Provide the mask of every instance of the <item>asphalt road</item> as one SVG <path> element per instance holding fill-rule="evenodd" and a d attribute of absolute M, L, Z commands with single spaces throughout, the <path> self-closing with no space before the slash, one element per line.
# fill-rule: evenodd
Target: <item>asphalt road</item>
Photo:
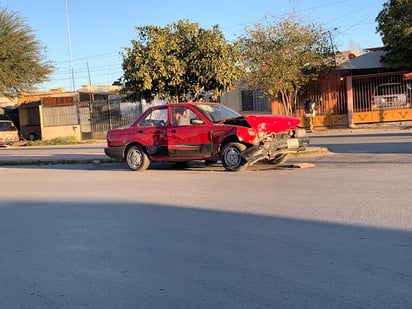
<path fill-rule="evenodd" d="M 37 147 L 31 146 L 18 146 L 0 147 L 0 164 L 3 162 L 27 162 L 52 161 L 75 160 L 90 160 L 99 159 L 101 160 L 109 158 L 104 153 L 105 143 L 96 143 L 94 144 L 84 144 L 60 146 L 41 146 Z"/>
<path fill-rule="evenodd" d="M 412 308 L 412 206 L 411 200 L 412 174 L 411 135 L 407 131 L 401 134 L 365 136 L 362 142 L 360 137 L 312 135 L 312 145 L 332 148 L 335 152 L 294 157 L 279 169 L 258 167 L 242 173 L 225 172 L 219 165 L 208 167 L 196 163 L 182 170 L 169 165 L 155 165 L 146 172 L 130 172 L 123 163 L 0 166 L 0 308 L 354 308 Z"/>

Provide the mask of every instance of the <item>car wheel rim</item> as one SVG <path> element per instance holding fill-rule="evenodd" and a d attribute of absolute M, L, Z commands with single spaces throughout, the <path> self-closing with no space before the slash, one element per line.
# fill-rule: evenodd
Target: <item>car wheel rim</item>
<path fill-rule="evenodd" d="M 225 154 L 225 160 L 228 166 L 234 168 L 239 166 L 241 161 L 240 151 L 235 148 L 230 148 Z"/>
<path fill-rule="evenodd" d="M 141 166 L 142 162 L 142 154 L 138 151 L 135 150 L 135 151 L 130 152 L 129 155 L 128 160 L 131 165 L 135 167 L 137 167 Z"/>

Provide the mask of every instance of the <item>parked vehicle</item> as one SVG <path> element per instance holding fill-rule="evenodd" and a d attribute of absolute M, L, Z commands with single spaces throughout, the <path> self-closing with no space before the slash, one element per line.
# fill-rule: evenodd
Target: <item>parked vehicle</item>
<path fill-rule="evenodd" d="M 392 109 L 403 108 L 409 108 L 411 105 L 411 87 L 409 84 L 399 83 L 384 83 L 386 84 L 381 84 L 375 87 L 371 100 L 371 109 L 374 110 Z"/>
<path fill-rule="evenodd" d="M 225 169 L 231 171 L 240 171 L 257 162 L 262 161 L 275 165 L 279 165 L 286 161 L 288 154 L 292 151 L 304 150 L 309 142 L 305 129 L 299 127 L 300 120 L 294 117 L 274 115 L 242 115 L 231 109 L 219 103 L 179 103 L 153 106 L 148 109 L 128 128 L 114 129 L 107 131 L 107 146 L 105 150 L 106 155 L 114 159 L 125 161 L 131 170 L 144 170 L 148 168 L 151 162 L 160 161 L 184 163 L 195 160 L 203 160 L 207 163 L 221 161 Z"/>
<path fill-rule="evenodd" d="M 19 133 L 16 127 L 12 121 L 8 120 L 0 120 L 0 145 L 11 145 L 19 141 Z"/>

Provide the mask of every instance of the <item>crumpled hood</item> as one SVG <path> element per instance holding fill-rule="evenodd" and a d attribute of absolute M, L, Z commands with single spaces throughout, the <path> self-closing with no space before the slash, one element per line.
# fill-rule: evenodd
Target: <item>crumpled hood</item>
<path fill-rule="evenodd" d="M 253 128 L 259 132 L 263 132 L 267 133 L 271 132 L 278 133 L 292 129 L 299 125 L 301 121 L 297 118 L 289 116 L 277 115 L 245 115 L 244 118 L 251 126 Z"/>

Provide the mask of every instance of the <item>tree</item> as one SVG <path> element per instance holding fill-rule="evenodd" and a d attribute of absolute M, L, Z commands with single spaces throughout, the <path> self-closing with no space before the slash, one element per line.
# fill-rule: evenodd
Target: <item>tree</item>
<path fill-rule="evenodd" d="M 317 79 L 321 72 L 331 67 L 334 62 L 334 48 L 331 44 L 330 32 L 324 31 L 320 25 L 312 23 L 303 24 L 295 14 L 290 15 L 276 22 L 270 22 L 266 24 L 256 23 L 253 28 L 246 29 L 246 34 L 239 39 L 240 44 L 244 59 L 244 65 L 248 73 L 248 82 L 254 88 L 262 91 L 273 100 L 280 98 L 286 114 L 292 115 L 296 106 L 298 92 L 311 81 Z"/>
<path fill-rule="evenodd" d="M 47 80 L 52 71 L 52 66 L 46 62 L 43 53 L 43 48 L 40 42 L 36 38 L 31 28 L 15 13 L 0 7 L 0 94 L 10 96 L 14 96 L 21 91 L 31 91 L 35 85 Z"/>
<path fill-rule="evenodd" d="M 412 69 L 412 2 L 409 0 L 390 0 L 385 3 L 382 10 L 377 16 L 376 21 L 378 24 L 376 31 L 380 34 L 385 47 L 386 54 L 382 57 L 382 61 L 392 68 Z"/>
<path fill-rule="evenodd" d="M 232 89 L 241 76 L 243 71 L 239 65 L 240 61 L 240 53 L 237 45 L 228 43 L 217 25 L 211 30 L 201 29 L 198 24 L 185 20 L 163 27 L 152 26 L 136 27 L 138 35 L 137 40 L 132 40 L 132 48 L 125 48 L 123 55 L 123 64 L 125 88 L 123 89 L 135 99 L 144 99 L 150 101 L 155 98 L 164 99 L 174 102 L 198 100 L 200 95 L 206 91 L 214 100 L 225 91 Z"/>

